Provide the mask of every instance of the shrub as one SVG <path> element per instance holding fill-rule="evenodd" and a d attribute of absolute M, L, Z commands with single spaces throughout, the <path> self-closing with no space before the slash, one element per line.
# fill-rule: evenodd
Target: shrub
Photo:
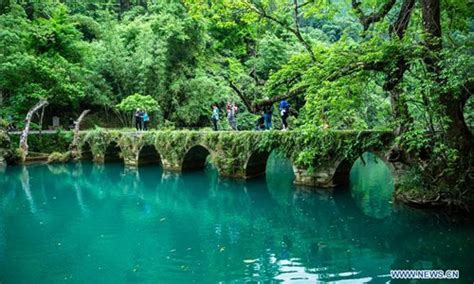
<path fill-rule="evenodd" d="M 71 158 L 71 154 L 68 150 L 68 152 L 60 153 L 62 152 L 54 152 L 49 155 L 47 163 L 64 163 L 68 162 Z"/>

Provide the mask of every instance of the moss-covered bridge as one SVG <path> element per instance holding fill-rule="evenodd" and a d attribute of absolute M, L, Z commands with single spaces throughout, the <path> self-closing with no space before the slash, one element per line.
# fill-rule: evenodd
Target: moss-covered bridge
<path fill-rule="evenodd" d="M 98 163 L 122 161 L 129 167 L 137 167 L 143 164 L 160 163 L 165 171 L 182 171 L 202 169 L 208 160 L 216 167 L 221 176 L 240 178 L 251 178 L 265 174 L 267 159 L 272 151 L 276 150 L 283 154 L 292 162 L 295 175 L 295 183 L 300 185 L 322 187 L 331 187 L 348 182 L 350 170 L 354 161 L 367 151 L 376 154 L 390 169 L 396 184 L 403 169 L 402 165 L 388 159 L 393 137 L 389 131 L 293 131 L 283 132 L 277 131 L 255 132 L 248 131 L 230 132 L 187 131 L 166 131 L 130 132 L 98 129 L 80 133 L 78 146 L 72 151 L 74 159 L 92 160 Z"/>

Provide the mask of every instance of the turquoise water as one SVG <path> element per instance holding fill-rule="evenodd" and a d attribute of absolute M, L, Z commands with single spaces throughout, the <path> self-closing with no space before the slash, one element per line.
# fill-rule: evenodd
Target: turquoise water
<path fill-rule="evenodd" d="M 461 282 L 470 283 L 474 280 L 474 230 L 471 224 L 449 222 L 446 218 L 397 206 L 391 203 L 393 183 L 386 167 L 372 155 L 365 155 L 365 163 L 359 160 L 352 169 L 350 187 L 336 189 L 333 195 L 293 187 L 291 164 L 273 154 L 268 164 L 266 177 L 245 182 L 219 178 L 212 166 L 201 172 L 178 174 L 164 173 L 159 166 L 142 167 L 137 171 L 127 170 L 120 164 L 95 165 L 88 163 L 10 167 L 0 173 L 0 283 L 158 283 L 275 282 L 279 281 L 300 283 L 331 282 L 356 283 L 385 283 L 390 280 L 389 269 L 460 269 Z"/>

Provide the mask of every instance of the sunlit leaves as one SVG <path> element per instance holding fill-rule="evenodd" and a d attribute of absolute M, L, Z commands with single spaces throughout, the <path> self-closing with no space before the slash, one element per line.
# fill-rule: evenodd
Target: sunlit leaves
<path fill-rule="evenodd" d="M 118 12 L 116 3 L 105 1 L 64 1 L 62 5 L 54 1 L 35 2 L 31 10 L 15 4 L 3 10 L 0 21 L 0 86 L 4 92 L 5 103 L 20 112 L 40 96 L 49 96 L 53 105 L 71 104 L 77 106 L 82 102 L 100 106 L 114 106 L 124 98 L 137 93 L 153 97 L 161 106 L 165 118 L 183 125 L 206 124 L 210 102 L 222 102 L 236 94 L 228 85 L 235 84 L 250 101 L 287 94 L 296 94 L 290 99 L 299 112 L 298 125 L 316 125 L 320 127 L 327 123 L 332 127 L 373 128 L 392 123 L 388 97 L 384 84 L 389 73 L 398 69 L 397 62 L 403 55 L 410 67 L 398 87 L 402 97 L 407 99 L 415 126 L 425 128 L 433 114 L 440 111 L 436 105 L 436 91 L 442 90 L 459 97 L 459 90 L 472 75 L 470 47 L 472 36 L 467 29 L 468 4 L 455 0 L 444 1 L 442 14 L 445 51 L 440 56 L 441 77 L 447 82 L 440 88 L 427 74 L 422 60 L 427 51 L 423 46 L 420 11 L 415 8 L 406 35 L 401 41 L 391 38 L 388 32 L 401 3 L 397 2 L 395 8 L 383 19 L 365 32 L 352 10 L 350 0 L 297 0 L 299 14 L 295 17 L 294 1 L 272 0 L 219 0 L 149 1 L 147 6 L 134 3 Z M 312 62 L 305 47 L 292 31 L 297 20 L 302 36 L 309 44 L 316 59 Z M 384 4 L 383 0 L 361 1 L 364 13 L 374 12 Z"/>
<path fill-rule="evenodd" d="M 139 94 L 136 94 L 129 96 L 122 100 L 117 106 L 118 109 L 122 111 L 129 112 L 135 111 L 136 109 L 140 109 L 145 111 L 154 112 L 159 110 L 159 106 L 156 100 L 150 96 L 144 96 Z"/>

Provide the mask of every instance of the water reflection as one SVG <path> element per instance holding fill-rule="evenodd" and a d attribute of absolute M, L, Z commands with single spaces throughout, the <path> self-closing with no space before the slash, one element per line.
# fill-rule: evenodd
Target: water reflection
<path fill-rule="evenodd" d="M 28 201 L 31 213 L 35 214 L 37 212 L 37 208 L 33 197 L 31 192 L 29 171 L 26 166 L 22 166 L 21 182 L 22 188 L 26 197 L 27 202 Z"/>
<path fill-rule="evenodd" d="M 356 202 L 366 215 L 381 219 L 387 217 L 392 213 L 393 209 L 391 205 L 394 187 L 391 173 L 389 169 L 382 160 L 372 153 L 366 152 L 355 163 L 351 171 L 351 179 L 350 190 Z"/>
<path fill-rule="evenodd" d="M 165 173 L 157 166 L 142 167 L 137 170 L 125 170 L 122 164 L 95 165 L 90 163 L 9 168 L 0 179 L 0 282 L 31 282 L 39 278 L 51 283 L 71 279 L 76 282 L 86 282 L 92 279 L 96 282 L 183 282 L 256 281 L 311 282 L 326 281 L 387 282 L 389 270 L 409 268 L 460 269 L 462 278 L 471 280 L 474 276 L 470 259 L 473 252 L 472 227 L 440 221 L 435 218 L 403 209 L 394 210 L 390 203 L 376 199 L 386 199 L 388 190 L 375 184 L 389 184 L 387 175 L 367 158 L 365 166 L 357 163 L 353 169 L 351 186 L 336 191 L 334 195 L 299 190 L 292 185 L 293 174 L 291 164 L 274 153 L 267 165 L 267 176 L 256 180 L 240 181 L 219 178 L 215 169 L 208 165 L 205 171 L 180 174 Z"/>

